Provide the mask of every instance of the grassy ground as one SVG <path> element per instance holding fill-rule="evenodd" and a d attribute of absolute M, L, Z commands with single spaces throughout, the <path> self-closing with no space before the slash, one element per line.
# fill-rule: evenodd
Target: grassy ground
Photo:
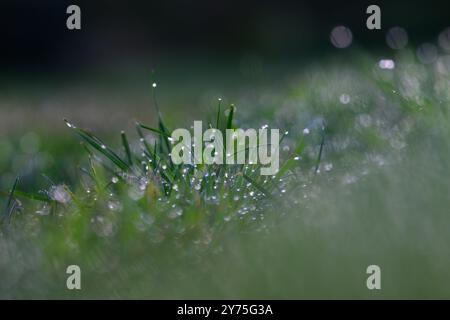
<path fill-rule="evenodd" d="M 192 119 L 206 120 L 221 130 L 234 127 L 257 128 L 267 124 L 284 132 L 280 146 L 281 170 L 276 177 L 267 179 L 253 166 L 175 166 L 169 161 L 166 133 L 178 127 L 190 127 L 189 119 L 177 119 L 171 115 L 176 110 L 159 106 L 161 117 L 120 134 L 121 127 L 99 131 L 109 143 L 103 143 L 92 128 L 88 132 L 82 123 L 70 123 L 66 130 L 74 135 L 72 142 L 54 136 L 40 137 L 40 151 L 36 154 L 36 137 L 31 135 L 16 139 L 2 139 L 1 163 L 4 207 L 0 237 L 0 298 L 63 298 L 446 298 L 450 296 L 448 214 L 450 141 L 448 120 L 450 65 L 445 55 L 432 65 L 419 65 L 410 52 L 406 51 L 395 57 L 396 67 L 392 70 L 380 69 L 374 56 L 359 54 L 314 65 L 283 78 L 283 86 L 260 86 L 258 90 L 241 91 L 233 108 L 225 97 L 221 104 L 214 99 L 207 110 L 195 110 Z M 82 272 L 82 291 L 67 291 L 65 268 L 71 264 L 80 265 Z M 372 264 L 380 265 L 382 272 L 382 290 L 372 292 L 366 288 L 366 267 Z M 45 158 L 25 174 L 12 156 L 19 152 Z M 22 172 L 22 179 L 12 188 L 15 172 Z M 36 178 L 43 172 L 48 178 Z M 153 100 L 152 114 L 157 114 Z"/>

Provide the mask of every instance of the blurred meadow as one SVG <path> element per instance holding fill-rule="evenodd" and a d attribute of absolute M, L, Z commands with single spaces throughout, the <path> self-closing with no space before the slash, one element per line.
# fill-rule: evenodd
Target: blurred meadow
<path fill-rule="evenodd" d="M 90 49 L 82 49 L 83 63 L 72 65 L 69 44 L 91 43 L 87 26 L 78 39 L 27 56 L 20 47 L 15 58 L 7 55 L 0 87 L 0 299 L 41 298 L 254 299 L 309 299 L 450 298 L 449 210 L 450 170 L 450 22 L 438 7 L 423 12 L 423 20 L 393 14 L 395 5 L 386 14 L 386 27 L 372 35 L 365 29 L 364 5 L 348 5 L 349 14 L 332 19 L 326 15 L 311 35 L 303 30 L 324 13 L 307 4 L 300 11 L 307 22 L 301 22 L 285 8 L 270 15 L 271 6 L 264 2 L 263 8 L 234 42 L 224 36 L 230 30 L 212 23 L 211 28 L 223 36 L 214 43 L 209 33 L 189 37 L 189 45 L 170 27 L 158 37 L 158 19 L 149 35 L 160 47 L 150 49 L 138 42 L 145 38 L 144 22 L 131 15 L 113 23 L 100 14 L 97 24 L 90 22 L 97 35 L 128 23 L 134 26 Z M 169 157 L 171 143 L 166 134 L 177 128 L 190 128 L 195 120 L 203 120 L 217 129 L 270 127 L 280 129 L 280 171 L 273 177 L 260 176 L 258 165 L 174 165 Z M 373 264 L 381 266 L 382 290 L 366 289 L 366 267 Z M 74 263 L 82 269 L 82 290 L 68 290 L 66 268 Z M 219 23 L 231 15 L 235 7 L 224 8 Z M 119 18 L 120 6 L 111 4 L 111 14 Z M 219 43 L 222 38 L 233 48 L 225 52 Z M 268 16 L 272 28 L 258 29 Z M 162 40 L 165 36 L 174 38 L 179 48 Z M 253 12 L 254 5 L 248 3 L 240 12 Z M 344 23 L 347 17 L 351 29 L 334 28 Z M 199 26 L 187 24 L 183 19 L 189 31 L 196 31 Z M 434 24 L 420 28 L 435 15 Z M 336 3 L 336 12 L 346 12 Z M 210 39 L 211 49 L 202 43 Z"/>

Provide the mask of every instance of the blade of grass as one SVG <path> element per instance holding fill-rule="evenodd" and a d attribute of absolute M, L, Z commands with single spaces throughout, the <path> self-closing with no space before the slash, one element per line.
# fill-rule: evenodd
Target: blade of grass
<path fill-rule="evenodd" d="M 146 155 L 151 161 L 151 165 L 154 170 L 156 170 L 157 158 L 156 147 L 153 150 L 145 138 L 141 128 L 145 128 L 138 123 L 136 123 L 136 130 L 144 146 L 144 150 L 143 150 Z M 156 146 L 156 142 L 155 141 L 155 146 Z"/>
<path fill-rule="evenodd" d="M 7 208 L 9 208 L 13 200 L 14 194 L 15 192 L 20 179 L 20 178 L 21 177 L 17 176 L 14 183 L 12 188 L 9 194 L 7 204 Z"/>
<path fill-rule="evenodd" d="M 171 136 L 162 131 L 151 127 L 140 123 L 137 123 L 138 126 L 142 128 L 153 132 L 158 134 L 162 136 L 171 137 Z"/>
<path fill-rule="evenodd" d="M 302 137 L 299 142 L 292 156 L 292 158 L 288 159 L 282 166 L 278 172 L 276 176 L 276 179 L 278 179 L 285 175 L 289 170 L 297 166 L 299 162 L 295 159 L 295 157 L 299 157 L 303 152 L 305 145 L 305 139 Z"/>
<path fill-rule="evenodd" d="M 218 108 L 216 122 L 216 129 L 219 129 L 220 131 L 219 124 L 220 119 L 221 103 L 221 99 L 219 99 L 218 102 Z"/>
<path fill-rule="evenodd" d="M 127 137 L 124 131 L 121 131 L 121 136 L 123 147 L 124 147 L 128 162 L 129 165 L 131 165 L 133 164 L 131 151 L 130 148 Z"/>
<path fill-rule="evenodd" d="M 230 110 L 227 118 L 227 125 L 226 129 L 232 129 L 232 126 L 235 109 L 235 106 L 233 104 L 230 106 Z"/>
<path fill-rule="evenodd" d="M 99 138 L 94 135 L 89 133 L 82 129 L 75 127 L 68 121 L 65 118 L 64 120 L 68 125 L 68 126 L 75 130 L 77 134 L 91 146 L 111 161 L 118 167 L 123 171 L 127 171 L 130 170 L 130 166 L 123 160 L 113 151 L 104 144 Z"/>
<path fill-rule="evenodd" d="M 21 177 L 17 176 L 12 187 L 12 188 L 9 193 L 8 198 L 6 205 L 4 214 L 2 218 L 2 222 L 6 219 L 10 219 L 11 216 L 15 208 L 14 203 L 15 203 L 14 196 L 17 186 Z"/>
<path fill-rule="evenodd" d="M 46 195 L 42 194 L 25 192 L 20 190 L 15 190 L 15 194 L 16 196 L 26 198 L 31 200 L 49 203 L 51 203 L 55 200 L 53 200 L 49 197 Z"/>
<path fill-rule="evenodd" d="M 322 137 L 322 138 L 319 151 L 318 157 L 317 159 L 314 173 L 317 174 L 318 172 L 321 160 L 323 149 L 325 138 L 323 134 Z"/>
<path fill-rule="evenodd" d="M 170 152 L 170 143 L 168 137 L 170 137 L 169 131 L 165 125 L 162 119 L 162 115 L 160 111 L 156 95 L 156 87 L 154 84 L 153 89 L 153 102 L 157 113 L 158 119 L 158 126 L 160 131 L 164 133 L 164 135 L 160 135 L 160 140 L 164 141 L 164 146 L 165 145 L 167 149 L 167 152 Z M 163 144 L 159 144 L 162 146 Z"/>

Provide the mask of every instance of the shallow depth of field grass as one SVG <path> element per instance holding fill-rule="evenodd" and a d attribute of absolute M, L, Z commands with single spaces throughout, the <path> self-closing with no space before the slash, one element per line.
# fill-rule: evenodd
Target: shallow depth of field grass
<path fill-rule="evenodd" d="M 193 125 L 184 122 L 167 124 L 164 105 L 158 105 L 158 87 L 153 90 L 153 105 L 148 108 L 158 116 L 153 123 L 138 122 L 133 131 L 109 128 L 109 135 L 115 135 L 115 142 L 106 143 L 94 128 L 84 129 L 83 124 L 66 119 L 67 128 L 73 135 L 72 145 L 53 136 L 43 139 L 44 148 L 54 144 L 45 154 L 52 154 L 52 165 L 41 165 L 45 178 L 24 182 L 20 177 L 2 192 L 2 213 L 0 235 L 0 298 L 450 298 L 450 288 L 449 181 L 450 140 L 449 109 L 450 60 L 444 54 L 434 64 L 420 65 L 411 52 L 405 51 L 394 58 L 396 65 L 392 70 L 380 69 L 374 56 L 362 55 L 312 66 L 292 76 L 289 87 L 280 94 L 270 89 L 255 93 L 261 96 L 256 105 L 248 105 L 249 97 L 244 94 L 233 105 L 226 99 L 210 102 L 214 107 L 193 117 L 207 122 L 214 128 L 280 128 L 280 172 L 274 177 L 259 176 L 258 166 L 175 166 L 169 159 L 170 141 L 167 136 L 173 129 Z M 380 265 L 382 272 L 382 291 L 369 291 L 366 287 L 366 267 L 372 264 Z M 66 290 L 66 266 L 78 264 L 82 271 L 82 291 Z M 14 153 L 13 143 L 3 139 L 2 170 L 11 172 L 8 153 Z"/>

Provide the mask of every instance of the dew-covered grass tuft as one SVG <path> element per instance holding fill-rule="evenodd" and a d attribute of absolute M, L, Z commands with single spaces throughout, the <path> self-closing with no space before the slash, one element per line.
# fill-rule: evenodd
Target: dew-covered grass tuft
<path fill-rule="evenodd" d="M 111 127 L 107 133 L 85 128 L 83 123 L 65 120 L 73 142 L 60 141 L 57 136 L 42 138 L 30 135 L 20 143 L 24 153 L 39 159 L 25 172 L 17 169 L 20 158 L 14 161 L 17 150 L 12 141 L 0 138 L 0 149 L 2 212 L 0 235 L 0 298 L 390 298 L 450 298 L 449 218 L 450 161 L 449 89 L 450 77 L 447 55 L 442 54 L 435 63 L 422 64 L 406 49 L 394 57 L 375 58 L 365 54 L 355 55 L 351 62 L 329 61 L 291 75 L 288 88 L 242 93 L 230 104 L 224 96 L 214 101 L 207 114 L 199 113 L 196 119 L 207 121 L 209 127 L 222 131 L 235 128 L 280 128 L 280 171 L 274 176 L 260 176 L 260 165 L 176 165 L 170 159 L 172 121 L 168 124 L 164 105 L 160 105 L 155 93 L 162 86 L 149 85 L 152 95 L 154 123 L 137 120 L 134 130 Z M 82 291 L 70 291 L 65 288 L 67 265 L 78 264 L 82 271 Z M 366 267 L 373 263 L 382 269 L 382 291 L 369 291 L 366 286 Z"/>

